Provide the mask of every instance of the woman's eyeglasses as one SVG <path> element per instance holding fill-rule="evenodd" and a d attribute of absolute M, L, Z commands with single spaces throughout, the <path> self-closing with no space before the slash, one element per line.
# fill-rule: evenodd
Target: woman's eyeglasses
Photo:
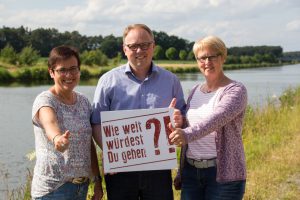
<path fill-rule="evenodd" d="M 71 75 L 75 75 L 78 74 L 79 70 L 80 71 L 78 66 L 72 66 L 74 67 L 66 68 L 63 67 L 59 69 L 53 69 L 53 71 L 55 71 L 60 75 L 67 75 L 69 72 Z"/>
<path fill-rule="evenodd" d="M 215 54 L 217 55 L 204 56 L 200 57 L 196 57 L 197 60 L 201 62 L 199 63 L 205 63 L 208 58 L 208 61 L 216 61 L 219 55 L 220 57 L 220 54 Z"/>

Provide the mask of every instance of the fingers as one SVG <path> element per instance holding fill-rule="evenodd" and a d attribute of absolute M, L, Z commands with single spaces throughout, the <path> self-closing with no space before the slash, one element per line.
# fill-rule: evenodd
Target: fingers
<path fill-rule="evenodd" d="M 62 136 L 62 142 L 64 145 L 68 145 L 69 144 L 69 140 L 70 134 L 71 134 L 69 130 L 67 130 Z"/>
<path fill-rule="evenodd" d="M 180 111 L 181 110 L 175 109 L 173 115 L 173 119 L 175 127 L 176 128 L 181 128 L 183 123 L 183 118 Z"/>
<path fill-rule="evenodd" d="M 169 106 L 169 108 L 175 108 L 176 102 L 176 98 L 173 98 Z"/>
<path fill-rule="evenodd" d="M 173 123 L 169 123 L 168 126 L 168 127 L 172 132 L 176 130 L 175 129 L 172 124 Z"/>
<path fill-rule="evenodd" d="M 172 143 L 176 144 L 176 143 L 178 136 L 178 130 L 177 130 L 173 128 L 173 131 L 171 128 L 172 132 L 169 136 L 169 140 L 170 139 Z"/>
<path fill-rule="evenodd" d="M 67 131 L 62 135 L 67 141 L 69 139 L 70 135 L 70 131 L 69 130 L 65 130 Z"/>
<path fill-rule="evenodd" d="M 69 146 L 69 140 L 70 134 L 71 134 L 69 130 L 67 130 L 64 134 L 60 135 L 58 139 L 56 140 L 55 141 L 55 149 L 56 149 L 61 152 L 64 152 Z"/>
<path fill-rule="evenodd" d="M 174 145 L 180 146 L 184 145 L 186 143 L 185 140 L 182 129 L 177 128 L 174 130 L 173 128 L 173 132 L 169 135 L 169 139 L 171 140 L 171 143 L 176 144 Z"/>

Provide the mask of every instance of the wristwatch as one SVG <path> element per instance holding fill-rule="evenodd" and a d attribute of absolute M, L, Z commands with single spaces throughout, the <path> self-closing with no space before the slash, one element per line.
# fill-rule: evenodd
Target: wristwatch
<path fill-rule="evenodd" d="M 102 181 L 102 177 L 100 175 L 96 175 L 98 176 L 94 176 L 92 179 L 92 182 L 101 182 Z"/>

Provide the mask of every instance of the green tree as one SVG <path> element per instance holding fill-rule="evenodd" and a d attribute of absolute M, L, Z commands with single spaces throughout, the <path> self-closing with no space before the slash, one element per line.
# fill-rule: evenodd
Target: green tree
<path fill-rule="evenodd" d="M 164 32 L 159 32 L 153 31 L 154 36 L 156 44 L 161 46 L 164 50 L 170 48 L 170 47 L 174 47 L 175 49 L 179 49 L 189 51 L 192 49 L 192 46 L 190 42 L 184 39 L 180 38 L 176 36 L 170 36 Z"/>
<path fill-rule="evenodd" d="M 43 57 L 47 57 L 52 48 L 61 44 L 59 39 L 60 35 L 57 29 L 48 29 L 40 28 L 31 32 L 30 38 L 29 40 L 31 47 L 39 51 L 39 54 Z"/>
<path fill-rule="evenodd" d="M 27 46 L 29 47 L 24 47 L 20 53 L 19 54 L 19 58 L 18 58 L 20 66 L 21 65 L 26 65 L 31 66 L 35 64 L 36 64 L 40 57 L 39 52 L 36 50 L 31 47 L 33 46 Z"/>
<path fill-rule="evenodd" d="M 10 44 L 7 44 L 0 52 L 0 57 L 2 61 L 8 63 L 12 64 L 16 64 L 17 60 L 17 54 L 14 49 Z"/>
<path fill-rule="evenodd" d="M 79 49 L 81 51 L 88 50 L 89 45 L 90 45 L 87 37 L 86 36 L 82 36 L 78 31 L 74 31 L 70 32 L 67 31 L 62 34 L 61 34 L 59 38 L 60 44 L 63 44 L 75 47 Z"/>
<path fill-rule="evenodd" d="M 19 29 L 6 27 L 2 27 L 4 28 L 0 29 L 0 49 L 4 48 L 7 44 L 10 44 L 18 54 L 21 50 L 26 44 L 26 40 L 25 42 L 24 37 L 26 34 L 24 34 L 25 29 L 22 27 Z M 22 35 L 23 34 L 25 35 Z"/>
<path fill-rule="evenodd" d="M 121 52 L 118 52 L 117 56 L 112 59 L 112 64 L 116 66 L 120 64 L 122 59 L 122 55 Z"/>
<path fill-rule="evenodd" d="M 165 54 L 167 59 L 172 60 L 178 59 L 177 58 L 178 54 L 176 49 L 173 47 L 171 47 L 167 49 Z"/>
<path fill-rule="evenodd" d="M 251 63 L 261 63 L 262 59 L 262 56 L 260 54 L 256 53 L 255 54 L 255 55 L 251 57 Z"/>
<path fill-rule="evenodd" d="M 240 56 L 241 63 L 244 64 L 251 63 L 251 56 Z"/>
<path fill-rule="evenodd" d="M 154 60 L 158 60 L 163 59 L 165 58 L 165 54 L 163 49 L 160 45 L 156 45 L 155 47 L 153 56 Z"/>
<path fill-rule="evenodd" d="M 107 57 L 101 50 L 97 49 L 98 50 L 85 51 L 80 55 L 82 63 L 83 64 L 90 66 L 94 66 L 95 65 L 100 66 L 107 65 L 108 63 L 108 59 Z"/>
<path fill-rule="evenodd" d="M 191 52 L 190 50 L 187 56 L 187 60 L 194 60 L 195 58 L 194 53 L 191 49 Z"/>
<path fill-rule="evenodd" d="M 272 54 L 264 54 L 263 57 L 263 61 L 269 63 L 276 63 L 277 62 L 276 57 Z"/>
<path fill-rule="evenodd" d="M 108 35 L 110 36 L 106 36 L 101 43 L 100 46 L 101 51 L 110 58 L 116 57 L 119 51 L 120 52 L 122 48 L 122 40 L 119 36 L 119 38 L 117 38 L 112 35 Z"/>
<path fill-rule="evenodd" d="M 237 64 L 241 62 L 240 59 L 240 57 L 238 56 L 228 55 L 226 59 L 226 64 Z"/>
<path fill-rule="evenodd" d="M 186 60 L 187 59 L 187 55 L 188 55 L 186 51 L 187 50 L 180 50 L 179 53 L 179 59 L 182 60 Z"/>

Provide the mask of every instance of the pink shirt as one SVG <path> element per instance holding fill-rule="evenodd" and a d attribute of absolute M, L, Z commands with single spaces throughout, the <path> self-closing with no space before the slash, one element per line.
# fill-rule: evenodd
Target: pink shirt
<path fill-rule="evenodd" d="M 188 126 L 192 126 L 198 123 L 210 115 L 213 111 L 217 102 L 218 96 L 221 92 L 216 91 L 208 93 L 203 93 L 198 87 L 194 93 L 189 103 L 189 109 L 186 115 Z M 189 142 L 188 148 L 186 153 L 186 157 L 196 160 L 211 159 L 216 158 L 216 147 L 215 138 L 216 132 L 212 132 L 200 139 Z"/>

